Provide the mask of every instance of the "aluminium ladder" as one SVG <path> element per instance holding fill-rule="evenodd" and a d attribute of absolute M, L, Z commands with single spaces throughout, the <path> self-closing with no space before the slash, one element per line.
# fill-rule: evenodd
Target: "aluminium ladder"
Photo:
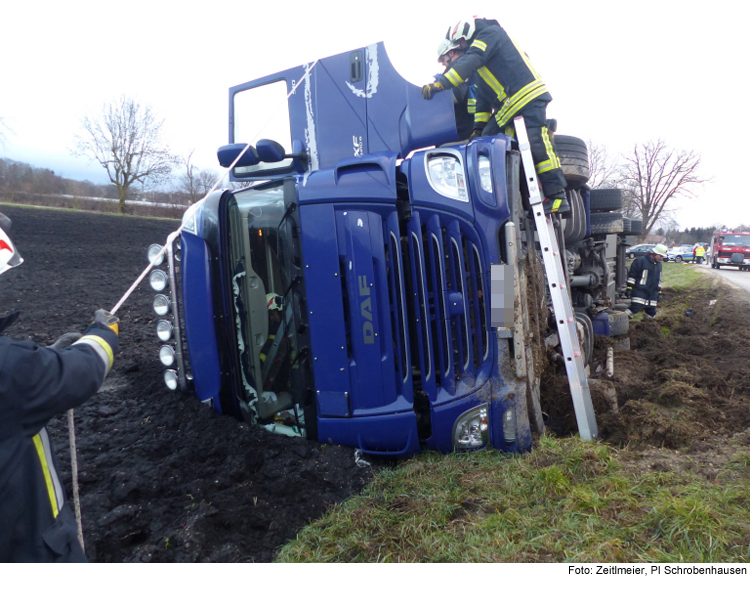
<path fill-rule="evenodd" d="M 541 193 L 537 179 L 526 128 L 523 117 L 519 116 L 514 119 L 515 127 L 527 185 L 532 213 L 541 247 L 545 269 L 563 355 L 580 436 L 586 441 L 598 437 L 598 430 L 584 365 L 583 356 L 577 334 L 576 321 L 569 295 L 567 282 L 563 270 L 563 259 L 564 253 L 560 250 L 551 218 L 544 215 Z"/>

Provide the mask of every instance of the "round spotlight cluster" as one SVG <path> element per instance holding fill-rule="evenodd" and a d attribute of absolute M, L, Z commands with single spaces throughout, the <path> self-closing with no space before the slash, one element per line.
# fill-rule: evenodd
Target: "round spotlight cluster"
<path fill-rule="evenodd" d="M 173 263 L 172 259 L 180 261 L 180 246 L 179 241 L 170 248 L 166 248 L 158 244 L 152 244 L 148 249 L 147 255 L 149 261 L 154 267 L 149 276 L 149 282 L 152 289 L 157 292 L 153 301 L 153 310 L 160 317 L 156 325 L 156 333 L 162 344 L 159 350 L 159 360 L 167 368 L 163 375 L 164 381 L 168 389 L 173 391 L 180 388 L 180 376 L 183 371 L 182 358 L 178 358 L 176 347 L 180 346 L 179 342 L 175 344 L 174 339 L 180 336 L 173 323 L 177 314 L 177 310 L 173 305 L 171 291 L 170 277 L 164 270 L 156 268 L 164 263 L 166 258 L 170 258 L 170 268 Z"/>

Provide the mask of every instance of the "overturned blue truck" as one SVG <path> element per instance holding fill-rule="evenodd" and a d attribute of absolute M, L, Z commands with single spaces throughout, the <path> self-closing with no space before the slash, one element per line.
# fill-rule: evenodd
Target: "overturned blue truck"
<path fill-rule="evenodd" d="M 152 276 L 151 285 L 160 292 L 154 302 L 166 384 L 171 389 L 191 390 L 215 410 L 280 433 L 355 447 L 369 454 L 403 456 L 430 449 L 446 452 L 489 447 L 510 452 L 529 450 L 533 433 L 545 430 L 538 375 L 557 342 L 533 225 L 525 214 L 521 159 L 513 140 L 503 135 L 459 142 L 452 95 L 442 92 L 430 102 L 396 71 L 380 43 L 271 75 L 230 89 L 229 144 L 219 149 L 219 159 L 237 188 L 215 191 L 187 211 L 181 232 Z M 575 137 L 556 136 L 568 186 L 572 217 L 558 222 L 558 240 L 565 244 L 567 277 L 582 351 L 590 362 L 595 334 L 613 336 L 627 332 L 627 314 L 617 310 L 617 296 L 625 287 L 624 249 L 638 229 L 618 211 L 622 203 L 614 191 L 589 192 L 587 146 Z M 494 327 L 491 321 L 492 268 L 502 268 L 514 284 L 506 289 L 506 321 Z M 250 137 L 253 123 L 267 123 L 268 136 Z"/>

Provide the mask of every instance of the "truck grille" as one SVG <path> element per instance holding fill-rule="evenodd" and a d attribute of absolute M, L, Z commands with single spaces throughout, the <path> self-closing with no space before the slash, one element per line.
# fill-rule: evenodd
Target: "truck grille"
<path fill-rule="evenodd" d="M 487 281 L 478 239 L 454 220 L 444 223 L 439 215 L 431 215 L 422 224 L 416 211 L 407 227 L 408 237 L 397 238 L 393 231 L 388 230 L 386 263 L 390 280 L 389 293 L 394 345 L 398 353 L 394 358 L 397 373 L 407 380 L 410 358 L 414 388 L 424 390 L 434 399 L 440 386 L 452 394 L 459 379 L 472 381 L 481 365 L 487 360 L 489 352 L 485 294 Z"/>

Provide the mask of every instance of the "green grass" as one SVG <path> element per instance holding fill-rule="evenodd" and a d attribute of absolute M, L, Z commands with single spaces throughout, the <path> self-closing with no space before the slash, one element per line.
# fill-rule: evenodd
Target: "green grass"
<path fill-rule="evenodd" d="M 705 274 L 698 270 L 696 265 L 679 263 L 663 263 L 662 268 L 662 284 L 663 288 L 673 289 L 679 293 L 687 289 L 693 289 L 696 283 L 701 283 L 705 281 L 711 281 L 712 276 Z"/>
<path fill-rule="evenodd" d="M 284 547 L 276 559 L 282 562 L 695 562 L 745 562 L 750 560 L 750 486 L 747 453 L 739 453 L 712 482 L 691 471 L 654 472 L 638 467 L 626 468 L 629 452 L 575 438 L 560 440 L 544 436 L 531 453 L 516 457 L 491 451 L 443 456 L 434 453 L 418 456 L 380 474 L 360 496 L 353 497 L 301 531 L 297 539 Z"/>

